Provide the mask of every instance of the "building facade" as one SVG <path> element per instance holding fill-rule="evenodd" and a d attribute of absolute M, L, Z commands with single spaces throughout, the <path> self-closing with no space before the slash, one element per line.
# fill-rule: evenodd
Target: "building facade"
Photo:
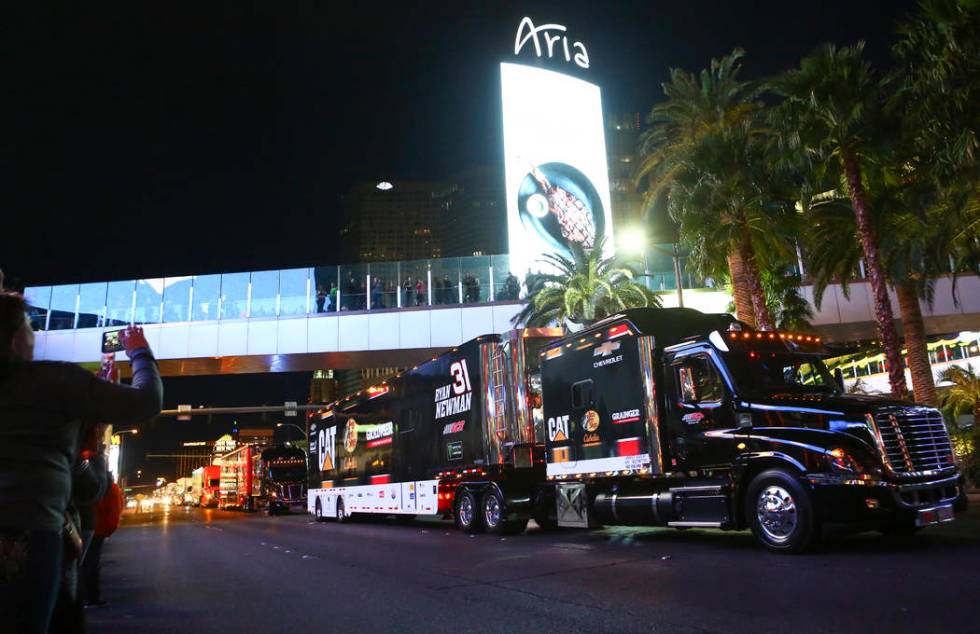
<path fill-rule="evenodd" d="M 606 139 L 611 203 L 616 226 L 632 226 L 642 223 L 641 199 L 634 184 L 634 175 L 639 153 L 639 138 L 642 131 L 640 112 L 612 114 L 606 119 Z"/>
<path fill-rule="evenodd" d="M 442 257 L 443 250 L 440 230 L 446 193 L 446 184 L 438 181 L 395 181 L 390 183 L 362 182 L 355 185 L 343 198 L 344 221 L 341 233 L 341 250 L 345 261 L 359 262 L 409 260 Z"/>
<path fill-rule="evenodd" d="M 444 257 L 464 257 L 494 254 L 507 252 L 506 206 L 503 193 L 504 177 L 500 168 L 474 167 L 463 171 L 451 177 L 448 182 L 444 202 L 445 221 L 442 226 Z"/>

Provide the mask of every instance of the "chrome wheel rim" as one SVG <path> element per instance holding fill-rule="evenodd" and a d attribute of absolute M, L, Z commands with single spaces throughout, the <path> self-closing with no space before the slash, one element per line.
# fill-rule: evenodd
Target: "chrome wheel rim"
<path fill-rule="evenodd" d="M 757 501 L 757 517 L 759 525 L 767 537 L 774 542 L 786 542 L 793 533 L 798 523 L 798 514 L 794 499 L 786 489 L 776 485 L 772 485 L 765 488 L 759 495 Z"/>
<path fill-rule="evenodd" d="M 500 521 L 501 511 L 499 502 L 496 495 L 489 494 L 486 498 L 484 505 L 484 514 L 487 527 L 496 527 Z"/>
<path fill-rule="evenodd" d="M 345 511 L 344 506 L 342 501 L 338 501 L 336 514 L 338 519 L 344 519 L 345 515 L 344 516 Z"/>
<path fill-rule="evenodd" d="M 460 523 L 464 526 L 468 526 L 472 524 L 474 515 L 472 498 L 468 495 L 464 495 L 460 501 L 459 512 Z"/>

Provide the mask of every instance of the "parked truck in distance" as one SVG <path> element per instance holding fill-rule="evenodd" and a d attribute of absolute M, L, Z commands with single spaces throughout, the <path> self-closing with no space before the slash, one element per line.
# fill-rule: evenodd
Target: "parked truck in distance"
<path fill-rule="evenodd" d="M 237 509 L 251 512 L 256 510 L 260 507 L 262 500 L 261 478 L 262 474 L 260 449 L 257 445 L 245 444 L 220 457 L 220 491 L 219 506 L 223 509 Z"/>
<path fill-rule="evenodd" d="M 197 468 L 192 472 L 191 481 L 191 504 L 202 507 L 218 507 L 219 503 L 221 478 L 221 467 L 216 465 L 210 465 Z"/>
<path fill-rule="evenodd" d="M 261 450 L 263 494 L 270 515 L 287 513 L 294 507 L 305 508 L 306 498 L 306 463 L 307 459 L 306 452 L 296 447 L 281 445 Z"/>
<path fill-rule="evenodd" d="M 536 329 L 477 338 L 385 383 L 337 402 L 311 427 L 309 510 L 317 516 L 344 520 L 353 513 L 450 515 L 465 532 L 521 533 L 531 517 L 543 528 L 641 525 L 751 530 L 758 542 L 774 552 L 800 552 L 815 543 L 826 525 L 907 534 L 926 526 L 952 520 L 959 478 L 942 416 L 937 410 L 888 398 L 848 395 L 821 360 L 831 353 L 816 335 L 755 331 L 727 315 L 711 315 L 688 309 L 633 309 L 565 337 Z"/>

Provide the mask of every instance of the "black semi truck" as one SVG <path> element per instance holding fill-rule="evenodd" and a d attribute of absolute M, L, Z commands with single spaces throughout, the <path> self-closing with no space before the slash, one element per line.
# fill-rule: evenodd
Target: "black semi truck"
<path fill-rule="evenodd" d="M 307 456 L 306 452 L 300 448 L 286 445 L 278 445 L 262 449 L 261 456 L 263 485 L 268 499 L 268 513 L 272 515 L 287 513 L 294 507 L 303 508 L 307 498 L 306 494 L 307 476 L 306 470 Z"/>
<path fill-rule="evenodd" d="M 385 384 L 335 404 L 311 434 L 310 512 L 344 520 L 352 512 L 447 515 L 464 531 L 520 532 L 531 517 L 544 528 L 630 524 L 751 530 L 761 544 L 775 551 L 798 552 L 813 544 L 827 524 L 908 534 L 923 526 L 952 520 L 958 475 L 942 416 L 937 410 L 885 398 L 848 395 L 821 360 L 831 353 L 814 335 L 754 331 L 727 315 L 708 315 L 689 309 L 634 309 L 566 337 L 530 330 L 478 338 Z"/>

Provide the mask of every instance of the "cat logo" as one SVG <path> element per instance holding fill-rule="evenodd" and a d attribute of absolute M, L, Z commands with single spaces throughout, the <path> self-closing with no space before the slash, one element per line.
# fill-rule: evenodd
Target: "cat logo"
<path fill-rule="evenodd" d="M 548 419 L 548 425 L 549 439 L 553 442 L 568 441 L 569 431 L 569 415 L 565 415 Z"/>
<path fill-rule="evenodd" d="M 593 350 L 593 356 L 600 356 L 605 357 L 620 349 L 621 345 L 619 341 L 609 341 L 597 346 Z"/>

